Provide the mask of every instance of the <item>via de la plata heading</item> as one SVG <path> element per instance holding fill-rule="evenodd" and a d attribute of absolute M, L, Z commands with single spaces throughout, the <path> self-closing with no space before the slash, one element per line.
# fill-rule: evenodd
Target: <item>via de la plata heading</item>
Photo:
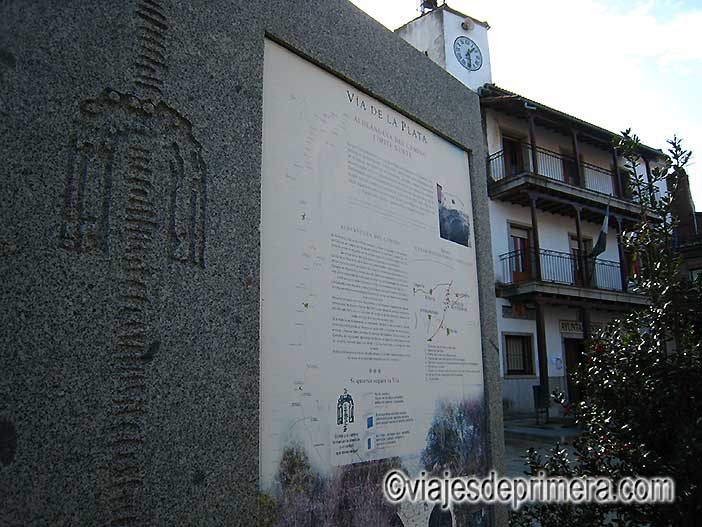
<path fill-rule="evenodd" d="M 355 92 L 347 89 L 346 93 L 349 103 L 354 105 L 363 111 L 367 112 L 381 120 L 387 124 L 396 128 L 419 142 L 426 144 L 428 142 L 425 134 L 413 126 L 402 118 L 398 118 L 394 115 L 386 110 L 375 105 L 358 96 Z"/>

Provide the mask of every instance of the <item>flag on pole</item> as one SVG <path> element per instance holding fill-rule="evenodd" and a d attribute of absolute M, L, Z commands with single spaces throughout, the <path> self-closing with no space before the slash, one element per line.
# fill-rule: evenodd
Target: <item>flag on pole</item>
<path fill-rule="evenodd" d="M 635 279 L 641 276 L 641 268 L 639 256 L 637 250 L 632 250 L 628 256 L 628 265 L 629 277 Z"/>
<path fill-rule="evenodd" d="M 602 226 L 596 242 L 592 250 L 588 256 L 590 258 L 595 258 L 601 254 L 606 250 L 606 244 L 607 238 L 610 209 L 609 203 L 608 202 L 605 213 Z"/>

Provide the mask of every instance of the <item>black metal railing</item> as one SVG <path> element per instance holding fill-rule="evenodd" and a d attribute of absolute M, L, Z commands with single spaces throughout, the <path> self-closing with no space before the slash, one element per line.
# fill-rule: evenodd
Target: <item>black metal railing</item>
<path fill-rule="evenodd" d="M 509 151 L 501 150 L 489 156 L 488 161 L 488 167 L 489 173 L 493 180 L 497 181 L 524 173 L 528 172 L 532 172 L 531 151 L 530 145 L 522 143 L 516 144 Z"/>
<path fill-rule="evenodd" d="M 615 193 L 614 179 L 614 175 L 611 170 L 606 169 L 590 163 L 581 161 L 582 171 L 584 180 L 583 183 L 583 187 L 603 194 L 612 195 Z"/>
<path fill-rule="evenodd" d="M 515 174 L 510 174 L 509 168 L 505 160 L 505 154 L 504 149 L 488 156 L 488 176 L 494 181 L 500 181 L 511 175 L 517 175 Z"/>
<path fill-rule="evenodd" d="M 613 290 L 619 291 L 623 290 L 621 274 L 621 268 L 619 262 L 597 259 L 594 260 L 595 265 L 594 272 L 596 286 L 598 289 Z"/>
<path fill-rule="evenodd" d="M 539 250 L 540 281 L 589 288 L 621 291 L 622 287 L 620 266 L 618 262 L 594 258 L 586 258 L 584 262 L 575 254 L 544 249 Z M 537 281 L 536 251 L 511 251 L 500 256 L 501 272 L 499 278 L 503 284 L 508 285 Z"/>
<path fill-rule="evenodd" d="M 578 162 L 574 157 L 552 151 L 538 146 L 532 149 L 531 144 L 521 143 L 512 143 L 512 147 L 507 150 L 501 150 L 489 156 L 488 161 L 488 168 L 490 176 L 494 181 L 499 181 L 505 178 L 525 173 L 534 173 L 555 180 L 578 186 L 604 194 L 611 195 L 615 194 L 614 175 L 611 170 L 583 161 L 579 163 L 582 169 L 582 177 L 578 168 Z M 536 158 L 536 167 L 533 162 L 535 152 Z"/>
<path fill-rule="evenodd" d="M 530 144 L 513 142 L 508 149 L 499 151 L 488 157 L 488 174 L 494 182 L 528 173 L 536 174 L 547 178 L 590 190 L 604 195 L 613 196 L 636 203 L 640 201 L 633 187 L 634 183 L 624 168 L 621 169 L 621 189 L 617 190 L 615 183 L 616 176 L 613 170 L 608 169 L 583 161 L 577 162 L 574 157 L 558 153 L 539 147 L 532 149 Z M 657 186 L 644 182 L 640 192 L 644 193 L 650 202 L 661 200 L 660 191 Z M 536 159 L 536 164 L 531 160 Z"/>

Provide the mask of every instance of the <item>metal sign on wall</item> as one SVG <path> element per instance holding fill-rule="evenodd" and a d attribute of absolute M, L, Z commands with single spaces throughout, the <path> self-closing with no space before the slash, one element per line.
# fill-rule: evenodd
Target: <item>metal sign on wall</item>
<path fill-rule="evenodd" d="M 560 332 L 566 334 L 583 334 L 583 327 L 582 322 L 578 321 L 570 320 L 559 320 Z M 605 324 L 601 322 L 591 321 L 590 323 L 592 330 L 600 330 L 604 328 Z"/>
<path fill-rule="evenodd" d="M 298 518 L 337 521 L 340 513 L 374 525 L 427 525 L 426 514 L 386 504 L 376 484 L 390 468 L 403 468 L 411 475 L 424 470 L 450 469 L 454 475 L 479 472 L 486 462 L 480 318 L 467 153 L 393 109 L 268 39 L 265 46 L 261 237 L 261 488 L 292 521 Z M 445 439 L 451 429 L 463 440 L 460 446 Z"/>

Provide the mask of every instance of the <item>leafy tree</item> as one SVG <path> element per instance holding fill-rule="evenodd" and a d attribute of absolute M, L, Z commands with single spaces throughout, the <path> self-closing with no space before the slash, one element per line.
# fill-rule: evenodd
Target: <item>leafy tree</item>
<path fill-rule="evenodd" d="M 427 444 L 420 457 L 426 472 L 440 476 L 447 471 L 456 476 L 484 475 L 486 469 L 485 432 L 485 418 L 482 400 L 463 400 L 459 401 L 440 401 L 427 434 Z M 485 524 L 487 520 L 484 509 L 477 505 L 468 506 L 464 504 L 455 506 L 453 512 L 456 517 L 456 525 L 467 525 L 480 526 Z"/>
<path fill-rule="evenodd" d="M 320 524 L 323 516 L 322 508 L 324 488 L 324 482 L 320 475 L 312 468 L 307 455 L 303 447 L 294 445 L 285 448 L 280 461 L 277 476 L 277 491 L 275 496 L 263 495 L 259 497 L 259 526 L 294 527 L 313 527 Z"/>
<path fill-rule="evenodd" d="M 675 479 L 676 502 L 671 505 L 606 505 L 530 504 L 511 514 L 511 526 L 531 526 L 536 522 L 543 527 L 570 526 L 697 526 L 702 515 L 702 282 L 689 282 L 681 273 L 681 262 L 675 247 L 676 220 L 671 210 L 672 198 L 690 156 L 676 137 L 670 141 L 669 158 L 664 167 L 652 169 L 652 183 L 666 180 L 668 192 L 658 196 L 636 169 L 640 162 L 640 144 L 637 136 L 626 130 L 616 144 L 626 161 L 630 194 L 639 205 L 642 222 L 622 236 L 628 253 L 634 256 L 634 289 L 650 297 L 650 305 L 614 321 L 597 337 L 590 340 L 583 364 L 576 373 L 576 385 L 587 398 L 570 409 L 583 432 L 574 445 L 573 455 L 558 445 L 542 457 L 532 449 L 526 454 L 530 474 L 544 473 L 568 477 L 605 476 L 615 480 L 631 476 L 669 476 Z M 556 394 L 557 401 L 564 403 L 563 394 Z"/>
<path fill-rule="evenodd" d="M 395 524 L 397 516 L 398 506 L 387 502 L 384 497 L 382 484 L 384 477 L 390 470 L 402 468 L 401 458 L 397 457 L 339 466 L 330 483 L 328 491 L 325 497 L 329 526 L 340 527 L 391 526 Z"/>
<path fill-rule="evenodd" d="M 284 449 L 279 463 L 275 486 L 271 494 L 260 493 L 258 511 L 255 524 L 259 527 L 362 527 L 374 525 L 391 527 L 398 524 L 398 506 L 388 503 L 384 497 L 382 485 L 385 474 L 393 469 L 402 469 L 401 458 L 395 457 L 341 466 L 336 468 L 330 476 L 324 477 L 314 469 L 303 446 L 293 443 Z"/>
<path fill-rule="evenodd" d="M 485 471 L 484 424 L 484 414 L 482 401 L 473 401 L 463 400 L 458 402 L 446 401 L 440 401 L 428 432 L 426 446 L 421 455 L 422 462 L 427 472 L 441 476 L 445 470 L 455 475 L 469 475 L 480 474 Z"/>

